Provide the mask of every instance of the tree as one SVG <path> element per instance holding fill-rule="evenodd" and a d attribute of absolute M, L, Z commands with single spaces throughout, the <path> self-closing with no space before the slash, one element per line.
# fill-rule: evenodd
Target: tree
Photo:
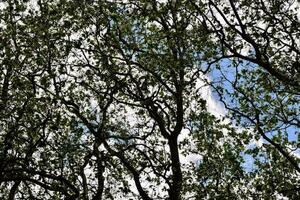
<path fill-rule="evenodd" d="M 299 17 L 297 17 L 299 6 L 297 2 L 293 1 L 234 1 L 230 0 L 227 2 L 209 0 L 205 2 L 208 14 L 201 10 L 202 1 L 193 3 L 199 14 L 203 19 L 207 31 L 214 32 L 221 44 L 220 53 L 223 58 L 238 58 L 242 60 L 247 61 L 259 66 L 283 84 L 297 91 L 299 87 L 299 56 Z"/>
<path fill-rule="evenodd" d="M 262 147 L 262 153 L 256 146 L 254 156 L 262 156 L 269 161 L 268 166 L 278 166 L 279 157 L 288 163 L 279 171 L 273 170 L 271 177 L 267 179 L 268 185 L 272 182 L 284 182 L 288 185 L 292 184 L 287 180 L 282 181 L 286 175 L 295 170 L 299 173 L 299 158 L 295 156 L 298 151 L 297 141 L 299 125 L 299 111 L 298 107 L 299 95 L 298 89 L 299 81 L 298 61 L 299 57 L 299 30 L 297 25 L 299 21 L 297 14 L 299 7 L 298 3 L 293 1 L 246 1 L 229 1 L 225 3 L 217 1 L 207 1 L 209 15 L 203 14 L 196 2 L 193 4 L 206 23 L 206 30 L 214 33 L 221 47 L 214 70 L 217 75 L 211 83 L 224 105 L 230 111 L 229 115 L 238 125 L 252 130 L 256 138 L 262 137 L 268 147 Z M 300 194 L 292 191 L 299 187 L 296 180 L 292 180 L 294 186 L 289 186 L 288 192 L 283 194 L 295 199 Z M 273 185 L 266 194 L 260 194 L 265 198 L 270 196 L 276 190 L 280 190 Z M 258 159 L 259 166 L 265 162 Z M 282 154 L 278 157 L 275 152 Z"/>
<path fill-rule="evenodd" d="M 284 196 L 293 199 L 299 197 L 299 159 L 291 153 L 299 151 L 296 141 L 291 141 L 291 132 L 298 134 L 299 123 L 297 67 L 299 34 L 293 24 L 299 21 L 288 7 L 270 4 L 239 1 L 235 3 L 230 1 L 222 6 L 219 1 L 97 1 L 25 1 L 11 0 L 2 4 L 1 25 L 3 42 L 1 56 L 1 127 L 0 182 L 1 198 L 10 199 L 167 199 L 264 198 Z M 218 94 L 228 111 L 228 115 L 223 117 L 215 116 L 208 112 L 206 99 L 201 95 L 202 87 L 208 87 Z M 253 17 L 269 9 L 275 9 L 250 22 L 239 10 L 247 7 Z M 261 20 L 268 25 L 267 31 L 262 31 L 257 25 Z M 247 155 L 253 163 L 253 170 L 245 167 Z M 290 51 L 297 56 L 290 62 L 285 62 Z M 263 137 L 263 145 L 254 145 L 253 141 Z M 271 24 L 272 17 L 279 20 L 282 24 Z M 287 63 L 287 71 L 280 66 Z M 282 34 L 288 38 L 279 39 Z M 191 157 L 196 161 L 188 162 Z M 249 52 L 242 54 L 249 47 Z M 287 8 L 291 12 L 283 12 Z"/>

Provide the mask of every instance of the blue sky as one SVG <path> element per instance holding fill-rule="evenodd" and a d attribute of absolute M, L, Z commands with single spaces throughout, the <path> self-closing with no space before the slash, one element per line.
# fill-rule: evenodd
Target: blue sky
<path fill-rule="evenodd" d="M 229 81 L 233 81 L 235 78 L 237 71 L 236 73 L 235 67 L 232 66 L 232 62 L 228 59 L 223 59 L 219 64 L 222 71 L 222 73 L 220 70 L 216 69 L 216 66 L 213 66 L 211 72 L 209 73 L 209 77 L 211 81 L 218 81 L 222 75 L 226 77 Z M 298 128 L 294 126 L 290 126 L 285 129 L 285 133 L 286 132 L 288 136 L 288 140 L 291 142 L 292 141 L 297 142 L 299 133 L 299 129 Z M 243 153 L 241 154 L 245 160 L 244 164 L 242 165 L 247 171 L 251 171 L 255 169 L 254 160 L 252 156 L 248 154 Z M 231 92 L 233 92 L 233 88 L 231 84 L 227 81 L 225 81 L 219 84 L 219 85 L 230 93 Z M 238 102 L 237 102 L 228 95 L 224 94 L 225 100 L 228 105 L 238 105 Z M 263 143 L 267 143 L 264 139 L 260 138 L 256 143 L 254 142 L 248 146 L 248 148 L 252 148 L 258 145 L 259 146 Z M 279 133 L 276 130 L 275 131 L 271 131 L 265 134 L 270 138 L 275 137 L 273 136 Z M 219 96 L 216 92 L 212 92 L 213 99 L 217 102 L 220 103 Z M 251 70 L 256 68 L 256 66 L 252 64 L 248 63 L 244 67 L 246 67 Z M 294 152 L 300 155 L 300 151 L 299 148 Z M 242 68 L 243 66 L 241 65 L 237 68 Z M 233 102 L 229 101 L 233 99 Z M 299 117 L 299 113 L 297 113 L 298 115 L 297 116 Z M 252 69 L 249 67 L 253 67 Z"/>

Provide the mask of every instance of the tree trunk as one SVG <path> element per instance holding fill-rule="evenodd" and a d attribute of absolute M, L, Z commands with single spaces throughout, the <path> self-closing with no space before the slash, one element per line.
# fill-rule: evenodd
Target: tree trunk
<path fill-rule="evenodd" d="M 172 138 L 172 136 L 169 140 L 169 144 L 171 156 L 172 166 L 172 184 L 170 187 L 169 192 L 169 196 L 171 200 L 180 200 L 181 198 L 182 182 L 182 175 L 180 162 L 179 157 L 179 153 L 177 141 L 177 137 Z"/>

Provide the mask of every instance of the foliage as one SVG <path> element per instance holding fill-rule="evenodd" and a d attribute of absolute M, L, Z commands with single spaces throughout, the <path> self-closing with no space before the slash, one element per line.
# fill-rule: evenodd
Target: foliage
<path fill-rule="evenodd" d="M 151 1 L 99 1 L 39 0 L 33 1 L 10 0 L 0 3 L 1 56 L 0 75 L 0 198 L 5 199 L 177 199 L 274 199 L 282 197 L 296 199 L 300 196 L 299 137 L 299 23 L 297 2 L 281 1 L 225 1 L 219 0 L 193 1 L 189 0 Z M 203 95 L 204 90 L 211 90 L 224 106 L 227 114 L 216 116 L 209 112 L 208 97 Z"/>

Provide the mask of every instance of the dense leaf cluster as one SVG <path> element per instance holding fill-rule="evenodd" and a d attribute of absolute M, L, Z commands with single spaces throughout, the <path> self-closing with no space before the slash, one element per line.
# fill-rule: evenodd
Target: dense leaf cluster
<path fill-rule="evenodd" d="M 299 5 L 296 1 L 212 0 L 131 0 L 124 1 L 78 0 L 8 0 L 0 4 L 0 199 L 94 199 L 172 199 L 276 199 L 283 198 L 296 199 L 300 197 L 299 95 L 300 71 L 300 40 Z M 208 95 L 203 93 L 210 93 L 224 105 L 226 113 L 212 114 Z"/>

